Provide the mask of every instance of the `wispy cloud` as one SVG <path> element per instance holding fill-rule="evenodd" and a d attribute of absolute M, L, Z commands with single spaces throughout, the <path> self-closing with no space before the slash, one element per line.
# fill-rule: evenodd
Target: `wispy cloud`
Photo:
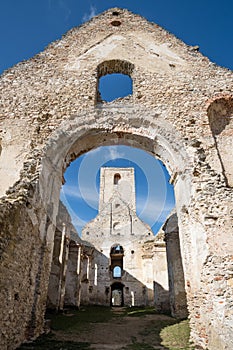
<path fill-rule="evenodd" d="M 114 160 L 120 158 L 124 158 L 124 153 L 120 151 L 119 152 L 119 147 L 114 146 L 110 146 L 108 149 L 108 151 L 105 155 L 105 159 L 108 160 Z"/>
<path fill-rule="evenodd" d="M 70 8 L 65 0 L 48 0 L 48 9 L 53 12 L 60 13 L 61 13 L 63 17 L 66 22 L 68 21 L 72 13 Z"/>
<path fill-rule="evenodd" d="M 96 155 L 101 155 L 103 151 L 102 148 L 103 147 L 98 147 L 94 149 L 93 149 L 87 153 L 83 155 L 83 158 L 90 158 L 88 157 L 92 158 L 98 156 Z"/>
<path fill-rule="evenodd" d="M 140 196 L 138 197 L 137 198 L 137 212 L 140 218 L 151 226 L 153 226 L 155 222 L 161 220 L 163 221 L 167 216 L 170 212 L 174 206 L 174 204 L 171 200 L 171 202 L 166 201 L 164 197 L 159 199 L 155 198 L 147 198 L 144 196 Z"/>
<path fill-rule="evenodd" d="M 79 186 L 66 185 L 62 188 L 61 195 L 62 199 L 66 199 L 66 202 L 69 202 L 69 198 L 86 202 L 86 203 L 95 209 L 98 207 L 98 196 L 91 188 L 87 187 L 82 187 L 81 192 L 78 187 Z"/>
<path fill-rule="evenodd" d="M 71 9 L 68 7 L 67 2 L 66 2 L 63 0 L 59 0 L 59 4 L 60 8 L 64 11 L 64 15 L 65 21 L 68 21 L 70 17 L 71 13 Z"/>
<path fill-rule="evenodd" d="M 91 4 L 89 11 L 90 12 L 85 13 L 82 18 L 83 23 L 84 22 L 88 21 L 95 16 L 96 16 L 97 12 L 96 13 L 96 8 L 92 5 Z"/>

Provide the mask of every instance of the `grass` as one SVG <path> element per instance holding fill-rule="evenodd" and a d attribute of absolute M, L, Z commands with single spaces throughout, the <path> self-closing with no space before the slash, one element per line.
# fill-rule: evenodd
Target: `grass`
<path fill-rule="evenodd" d="M 110 322 L 112 318 L 120 317 L 120 322 L 124 322 L 124 316 L 139 317 L 143 317 L 146 315 L 152 315 L 157 313 L 154 307 L 137 307 L 125 308 L 122 313 L 118 314 L 113 312 L 109 307 L 97 306 L 82 307 L 80 310 L 67 309 L 64 313 L 58 314 L 48 314 L 47 316 L 51 321 L 51 328 L 52 332 L 47 335 L 42 336 L 32 343 L 28 343 L 21 346 L 19 350 L 76 350 L 91 350 L 91 344 L 88 342 L 80 342 L 74 341 L 76 334 L 86 330 L 93 328 L 93 323 L 103 323 Z M 155 345 L 163 346 L 167 350 L 194 350 L 189 343 L 189 336 L 190 332 L 188 320 L 178 321 L 168 316 L 160 316 L 152 318 L 149 324 L 144 322 L 139 335 L 131 336 L 122 350 L 153 350 Z M 58 340 L 55 333 L 62 334 L 69 334 L 67 340 Z"/>
<path fill-rule="evenodd" d="M 88 307 L 83 307 L 79 310 L 75 310 L 69 309 L 66 313 L 56 314 L 48 314 L 47 316 L 51 321 L 51 329 L 57 331 L 61 330 L 70 333 L 81 331 L 87 327 L 91 323 L 99 323 L 108 322 L 113 316 L 110 308 L 101 306 L 86 306 Z"/>
<path fill-rule="evenodd" d="M 166 320 L 152 321 L 151 326 L 144 329 L 140 332 L 141 335 L 145 337 L 145 338 L 149 336 L 155 343 L 160 342 L 166 349 L 171 350 L 193 350 L 194 348 L 189 344 L 190 331 L 189 324 L 188 320 L 178 321 L 173 318 L 169 318 Z M 158 313 L 154 307 L 144 307 L 146 308 L 138 307 L 130 307 L 125 310 L 124 316 L 138 317 Z M 150 350 L 154 347 L 147 343 L 139 343 L 133 340 L 133 343 L 123 348 L 122 350 L 135 350 L 139 349 L 144 350 Z"/>
<path fill-rule="evenodd" d="M 147 315 L 152 314 L 156 314 L 157 312 L 155 308 L 153 307 L 130 307 L 125 309 L 125 314 L 123 315 L 127 316 L 138 317 Z"/>
<path fill-rule="evenodd" d="M 188 320 L 185 320 L 178 323 L 164 327 L 160 332 L 160 336 L 162 340 L 161 344 L 166 347 L 170 350 L 189 350 L 194 349 L 189 343 L 190 329 Z"/>

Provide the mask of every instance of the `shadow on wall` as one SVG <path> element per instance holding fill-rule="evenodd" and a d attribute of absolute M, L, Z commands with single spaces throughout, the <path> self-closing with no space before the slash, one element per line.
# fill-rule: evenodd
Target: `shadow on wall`
<path fill-rule="evenodd" d="M 180 247 L 179 230 L 177 214 L 173 212 L 167 220 L 163 227 L 165 234 L 166 247 L 167 259 L 168 272 L 169 286 L 169 296 L 171 312 L 172 316 L 179 319 L 184 319 L 188 317 L 187 301 L 185 287 L 185 282 L 183 266 L 181 255 Z"/>
<path fill-rule="evenodd" d="M 113 272 L 110 267 L 109 258 L 90 245 L 84 247 L 81 277 L 81 294 L 80 303 L 83 305 L 103 305 L 107 306 L 111 305 L 120 306 L 140 306 L 155 305 L 159 312 L 169 312 L 169 292 L 164 290 L 161 286 L 158 288 L 159 284 L 154 283 L 154 290 L 149 288 L 127 271 L 123 269 L 120 277 L 113 277 Z M 69 294 L 69 284 L 66 288 Z M 67 272 L 69 276 L 69 269 Z"/>
<path fill-rule="evenodd" d="M 160 284 L 154 281 L 153 282 L 154 301 L 154 304 L 156 308 L 157 311 L 163 313 L 169 313 L 171 312 L 170 307 L 170 295 L 169 291 L 164 289 Z"/>
<path fill-rule="evenodd" d="M 128 306 L 155 306 L 158 312 L 168 313 L 170 310 L 169 295 L 169 291 L 163 289 L 161 285 L 154 280 L 153 289 L 149 288 L 129 273 L 123 269 L 120 277 L 113 277 L 113 272 L 109 263 L 109 258 L 100 252 L 87 242 L 78 243 L 73 240 L 68 244 L 63 242 L 67 246 L 63 248 L 63 260 L 59 260 L 60 248 L 62 237 L 61 233 L 57 229 L 55 238 L 54 253 L 49 284 L 47 308 L 59 310 L 65 307 L 78 307 L 81 305 Z M 68 258 L 65 262 L 64 259 L 67 255 L 66 251 L 68 246 L 69 253 Z"/>
<path fill-rule="evenodd" d="M 165 313 L 171 312 L 172 316 L 176 318 L 182 319 L 188 316 L 185 286 L 184 274 L 180 250 L 179 237 L 179 229 L 176 213 L 173 213 L 169 218 L 164 226 L 166 245 L 169 285 L 169 291 L 164 289 L 161 284 L 151 278 L 151 288 L 149 288 L 137 278 L 123 268 L 120 264 L 123 251 L 123 247 L 114 246 L 114 252 L 110 251 L 110 256 L 108 257 L 94 247 L 91 243 L 81 240 L 70 226 L 70 237 L 64 236 L 64 226 L 60 224 L 57 228 L 54 240 L 53 256 L 49 283 L 47 304 L 47 308 L 59 310 L 65 306 L 78 307 L 81 305 L 128 306 L 155 306 L 158 312 Z M 121 270 L 116 273 L 115 268 Z"/>
<path fill-rule="evenodd" d="M 214 140 L 215 146 L 222 169 L 222 174 L 225 180 L 226 185 L 233 188 L 233 171 L 232 173 L 233 165 L 233 142 L 232 137 L 233 103 L 233 98 L 219 98 L 211 103 L 208 109 L 208 116 L 210 127 Z"/>

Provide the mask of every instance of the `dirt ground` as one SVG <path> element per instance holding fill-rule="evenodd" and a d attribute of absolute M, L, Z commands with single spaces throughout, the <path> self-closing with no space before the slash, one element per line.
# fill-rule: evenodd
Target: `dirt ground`
<path fill-rule="evenodd" d="M 89 326 L 80 333 L 70 335 L 68 333 L 60 331 L 55 331 L 56 339 L 66 341 L 71 340 L 77 342 L 87 342 L 91 344 L 91 349 L 96 349 L 119 350 L 123 349 L 128 345 L 135 344 L 135 349 L 137 344 L 147 344 L 153 346 L 153 349 L 168 349 L 161 345 L 161 339 L 159 335 L 150 331 L 153 325 L 164 321 L 166 322 L 170 320 L 170 317 L 163 315 L 144 315 L 146 316 L 132 317 L 121 317 L 113 318 L 105 323 L 90 323 Z"/>
<path fill-rule="evenodd" d="M 103 309 L 99 308 L 89 308 L 82 311 L 74 312 L 70 311 L 64 314 L 56 315 L 52 315 L 51 320 L 51 332 L 33 343 L 25 344 L 18 349 L 25 350 L 39 350 L 43 349 L 48 350 L 77 350 L 81 349 L 90 350 L 151 350 L 155 349 L 160 350 L 185 350 L 192 349 L 188 343 L 189 333 L 189 329 L 187 321 L 177 321 L 167 315 L 159 314 L 150 309 L 132 310 L 127 310 L 124 308 Z"/>

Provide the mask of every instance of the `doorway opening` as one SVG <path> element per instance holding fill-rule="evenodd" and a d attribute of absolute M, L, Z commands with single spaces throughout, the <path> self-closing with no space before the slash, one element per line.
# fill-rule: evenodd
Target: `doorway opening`
<path fill-rule="evenodd" d="M 114 307 L 120 307 L 124 306 L 124 292 L 123 294 L 124 289 L 124 285 L 121 283 L 116 283 L 118 282 L 111 284 L 111 300 L 110 305 Z"/>

